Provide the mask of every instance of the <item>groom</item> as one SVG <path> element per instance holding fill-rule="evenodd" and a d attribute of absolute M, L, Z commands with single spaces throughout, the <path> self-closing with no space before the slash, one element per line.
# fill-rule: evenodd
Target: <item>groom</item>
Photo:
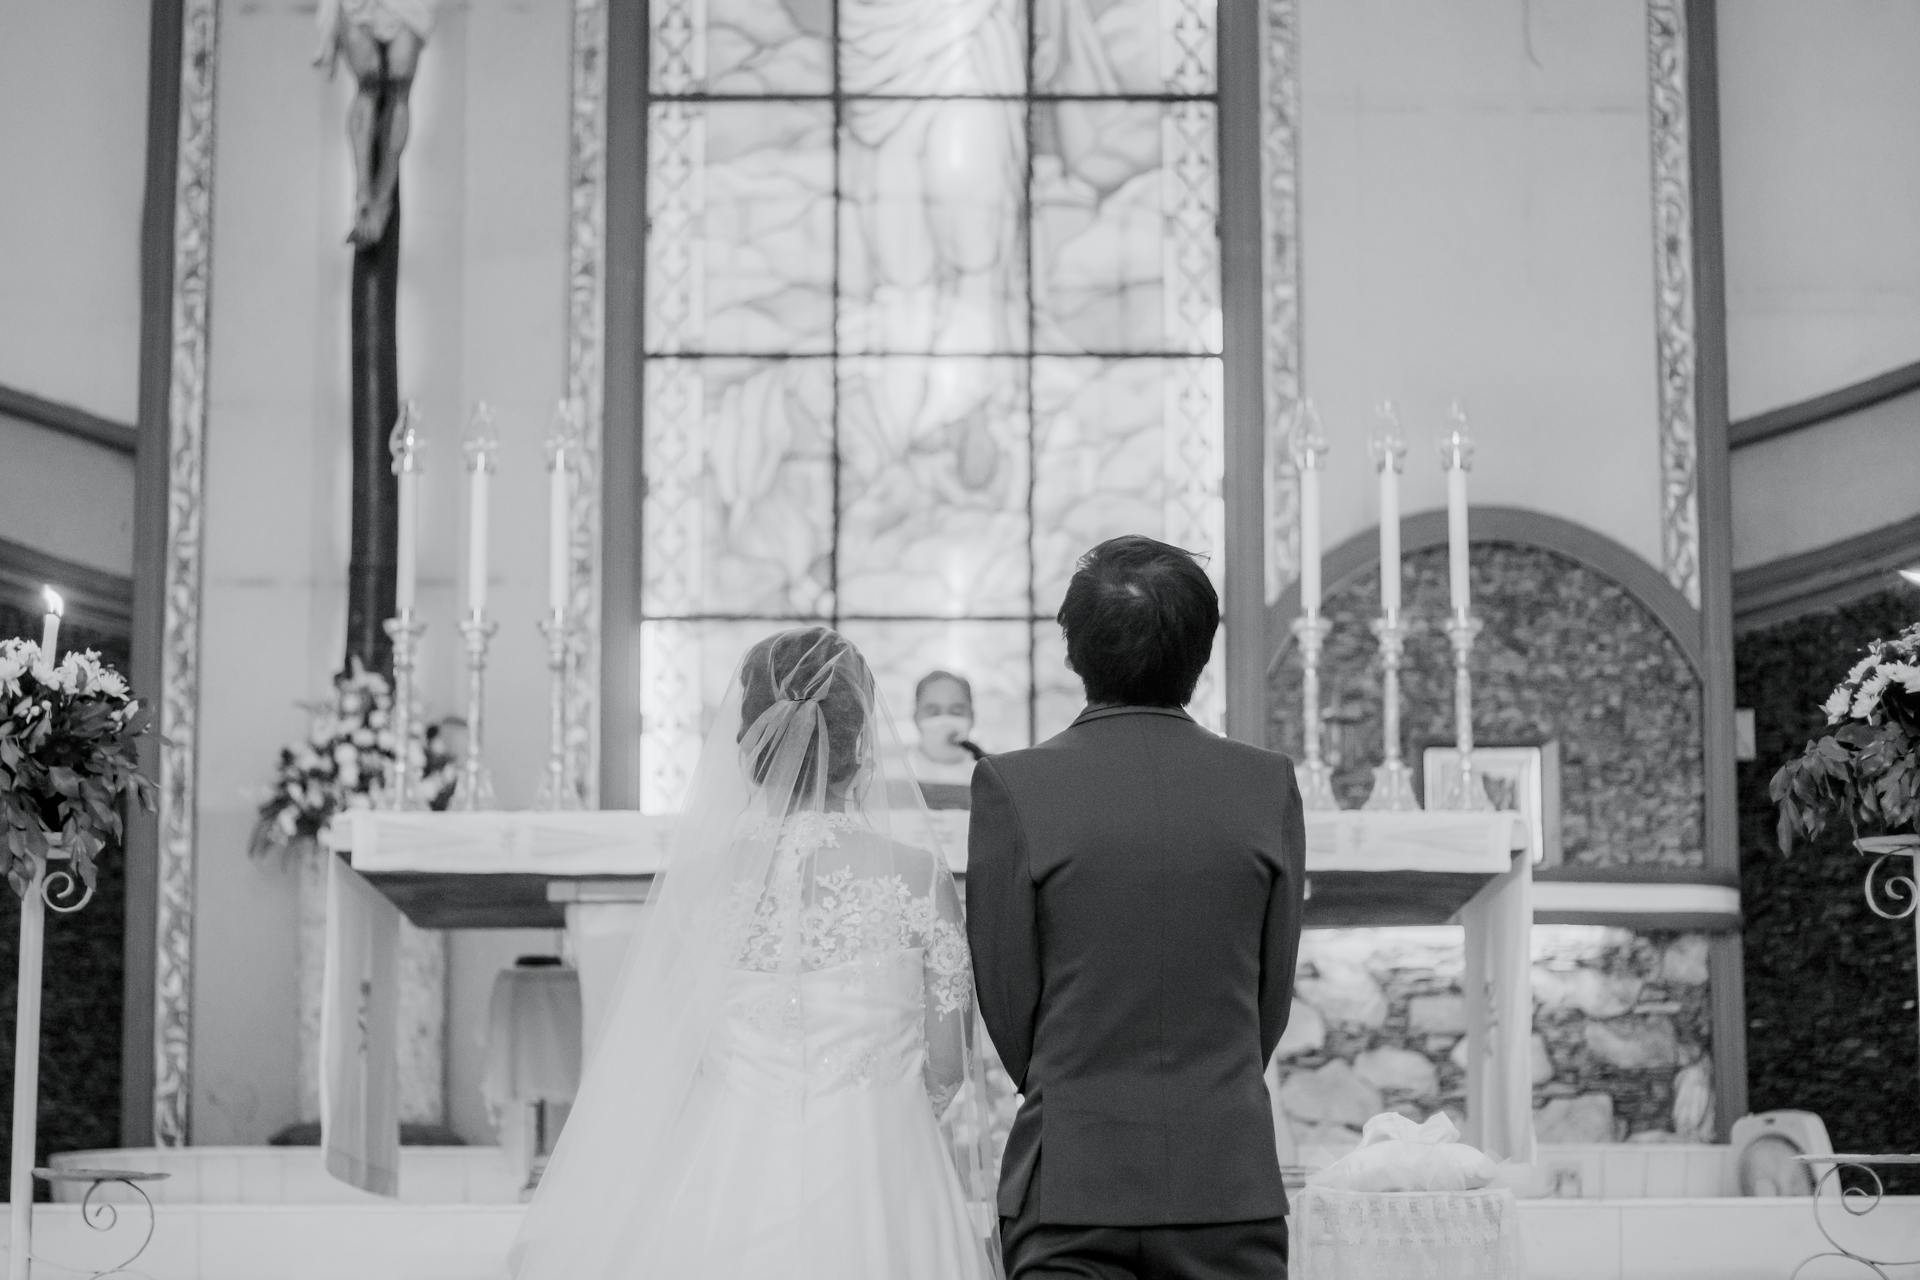
<path fill-rule="evenodd" d="M 986 758 L 974 772 L 967 895 L 979 1008 L 1004 1064 L 1025 1097 L 1004 1154 L 999 1205 L 1009 1280 L 1273 1280 L 1286 1274 L 1286 1202 L 1263 1071 L 1288 1021 L 1301 920 L 1304 873 L 1303 805 L 1288 758 L 1216 737 L 1185 714 L 1219 627 L 1219 597 L 1191 554 L 1136 535 L 1103 543 L 1082 557 L 1059 614 L 1071 667 L 1085 684 L 1089 707 L 1065 732 L 1036 748 Z"/>

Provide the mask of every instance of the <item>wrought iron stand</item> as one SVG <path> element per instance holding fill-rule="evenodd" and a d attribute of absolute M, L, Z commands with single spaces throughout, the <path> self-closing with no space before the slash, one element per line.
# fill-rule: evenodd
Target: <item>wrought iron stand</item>
<path fill-rule="evenodd" d="M 1849 1248 L 1836 1238 L 1823 1212 L 1823 1207 L 1836 1202 L 1852 1218 L 1863 1218 L 1879 1206 L 1885 1195 L 1883 1181 L 1873 1166 L 1920 1166 L 1920 1154 L 1837 1154 L 1797 1156 L 1795 1160 L 1810 1165 L 1830 1165 L 1820 1176 L 1812 1202 L 1816 1226 L 1831 1248 L 1803 1260 L 1791 1275 L 1796 1280 L 1813 1264 L 1828 1259 L 1836 1259 L 1854 1264 L 1882 1280 L 1892 1280 L 1886 1268 L 1920 1266 L 1920 1258 L 1896 1260 L 1872 1257 Z M 1837 1197 L 1827 1194 L 1828 1182 L 1837 1180 L 1844 1170 L 1852 1170 L 1871 1183 L 1871 1190 L 1844 1187 Z"/>
<path fill-rule="evenodd" d="M 93 1280 L 134 1274 L 130 1269 L 151 1244 L 157 1223 L 157 1215 L 151 1198 L 140 1184 L 166 1180 L 170 1175 L 165 1173 L 120 1170 L 39 1168 L 33 1171 L 35 1178 L 48 1183 L 89 1183 L 81 1204 L 81 1217 L 89 1228 L 104 1233 L 114 1231 L 119 1219 L 119 1207 L 110 1201 L 97 1198 L 103 1189 L 110 1186 L 124 1187 L 133 1193 L 146 1211 L 147 1228 L 138 1246 L 125 1260 L 113 1266 L 87 1273 Z"/>

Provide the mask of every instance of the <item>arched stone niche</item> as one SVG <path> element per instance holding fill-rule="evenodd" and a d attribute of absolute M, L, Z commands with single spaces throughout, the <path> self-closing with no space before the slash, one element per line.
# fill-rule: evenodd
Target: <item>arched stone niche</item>
<path fill-rule="evenodd" d="M 1534 512 L 1476 508 L 1470 562 L 1474 613 L 1484 624 L 1472 656 L 1474 733 L 1480 745 L 1558 742 L 1561 854 L 1568 868 L 1703 868 L 1704 774 L 1697 617 L 1676 591 L 1629 551 L 1587 530 Z M 1371 625 L 1378 615 L 1377 535 L 1368 533 L 1327 555 L 1324 609 L 1332 627 L 1321 661 L 1322 703 L 1330 725 L 1326 740 L 1341 804 L 1354 808 L 1364 802 L 1382 752 L 1380 670 Z M 1410 631 L 1402 674 L 1403 748 L 1418 778 L 1420 749 L 1454 741 L 1452 653 L 1443 629 L 1449 606 L 1444 515 L 1430 511 L 1407 520 L 1404 605 Z M 1296 756 L 1301 752 L 1300 654 L 1288 628 L 1297 613 L 1297 591 L 1289 591 L 1274 608 L 1271 633 L 1280 641 L 1269 669 L 1269 744 Z"/>

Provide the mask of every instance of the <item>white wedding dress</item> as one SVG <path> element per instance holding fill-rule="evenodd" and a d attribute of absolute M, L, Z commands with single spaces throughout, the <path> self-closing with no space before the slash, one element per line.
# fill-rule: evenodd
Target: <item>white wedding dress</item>
<path fill-rule="evenodd" d="M 995 1280 L 985 1084 L 959 893 L 934 835 L 863 657 L 839 634 L 817 627 L 779 633 L 749 650 L 712 725 L 675 826 L 666 869 L 649 900 L 569 1119 L 507 1261 L 514 1280 Z"/>
<path fill-rule="evenodd" d="M 725 1014 L 706 1056 L 685 1121 L 704 1131 L 687 1144 L 690 1159 L 669 1203 L 653 1257 L 636 1263 L 633 1276 L 746 1280 L 830 1277 L 840 1280 L 982 1280 L 991 1275 L 980 1230 L 937 1119 L 962 1083 L 961 1044 L 947 1032 L 971 1011 L 970 961 L 956 901 L 950 914 L 892 865 L 898 854 L 888 849 L 880 874 L 862 873 L 859 845 L 873 838 L 826 813 L 789 821 L 777 841 L 772 888 L 749 906 L 754 916 L 739 966 L 729 979 Z M 819 874 L 822 854 L 836 869 Z"/>

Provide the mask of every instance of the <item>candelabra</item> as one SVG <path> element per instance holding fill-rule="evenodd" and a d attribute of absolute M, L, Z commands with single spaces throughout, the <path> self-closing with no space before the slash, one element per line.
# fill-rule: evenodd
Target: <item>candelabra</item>
<path fill-rule="evenodd" d="M 1383 672 L 1383 763 L 1374 769 L 1374 786 L 1363 808 L 1370 810 L 1413 811 L 1421 808 L 1413 790 L 1411 772 L 1403 758 L 1401 743 L 1400 669 L 1402 664 L 1406 630 L 1397 610 L 1388 612 L 1374 623 L 1373 629 L 1379 641 Z"/>
<path fill-rule="evenodd" d="M 1339 809 L 1331 784 L 1331 770 L 1323 758 L 1323 729 L 1319 682 L 1319 657 L 1330 626 L 1316 611 L 1296 619 L 1292 628 L 1299 644 L 1302 658 L 1302 681 L 1304 758 L 1299 780 L 1304 808 L 1309 811 L 1330 811 Z"/>
<path fill-rule="evenodd" d="M 461 620 L 460 629 L 464 639 L 467 669 L 466 714 L 467 731 L 458 791 L 461 809 L 472 811 L 489 808 L 493 798 L 493 787 L 484 756 L 485 714 L 485 674 L 489 644 L 499 625 L 475 610 Z"/>
<path fill-rule="evenodd" d="M 395 613 L 383 626 L 391 641 L 393 680 L 390 728 L 393 735 L 395 759 L 385 798 L 386 807 L 396 810 L 412 808 L 416 798 L 416 778 L 413 751 L 416 712 L 414 679 L 419 640 L 424 628 L 414 612 L 417 497 L 417 487 L 421 467 L 417 412 L 411 402 L 405 402 L 389 439 L 392 472 L 397 478 Z"/>
<path fill-rule="evenodd" d="M 539 796 L 540 807 L 550 810 L 568 810 L 580 807 L 579 796 L 569 775 L 566 724 L 567 668 L 573 630 L 572 622 L 564 611 L 556 609 L 543 618 L 540 625 L 547 642 L 547 658 L 550 680 L 548 717 L 549 727 L 548 755 Z"/>
<path fill-rule="evenodd" d="M 1402 753 L 1400 676 L 1406 633 L 1401 614 L 1402 576 L 1398 488 L 1400 471 L 1406 450 L 1391 403 L 1379 407 L 1383 430 L 1370 444 L 1380 482 L 1381 504 L 1380 553 L 1382 614 L 1372 627 L 1379 641 L 1383 672 L 1383 763 L 1375 768 L 1374 787 L 1364 806 L 1368 810 L 1407 811 L 1420 809 Z"/>
<path fill-rule="evenodd" d="M 467 732 L 457 795 L 461 809 L 472 811 L 490 808 L 493 797 L 492 782 L 485 763 L 485 671 L 490 640 L 498 628 L 486 615 L 488 578 L 487 551 L 489 484 L 497 442 L 492 431 L 492 415 L 484 401 L 475 408 L 473 436 L 464 444 L 470 492 L 468 562 L 468 612 L 459 625 L 465 644 L 467 684 L 466 709 Z"/>
<path fill-rule="evenodd" d="M 415 806 L 417 781 L 413 751 L 416 713 L 415 696 L 415 670 L 419 641 L 425 627 L 408 607 L 385 622 L 384 627 L 392 642 L 393 689 L 390 725 L 393 736 L 395 759 L 386 795 L 386 808 L 405 811 Z"/>
<path fill-rule="evenodd" d="M 1435 807 L 1461 811 L 1488 811 L 1495 808 L 1474 771 L 1470 660 L 1471 652 L 1482 623 L 1465 612 L 1455 612 L 1446 625 L 1446 632 L 1452 648 L 1454 664 L 1454 700 L 1458 773 L 1445 797 L 1435 799 Z"/>

